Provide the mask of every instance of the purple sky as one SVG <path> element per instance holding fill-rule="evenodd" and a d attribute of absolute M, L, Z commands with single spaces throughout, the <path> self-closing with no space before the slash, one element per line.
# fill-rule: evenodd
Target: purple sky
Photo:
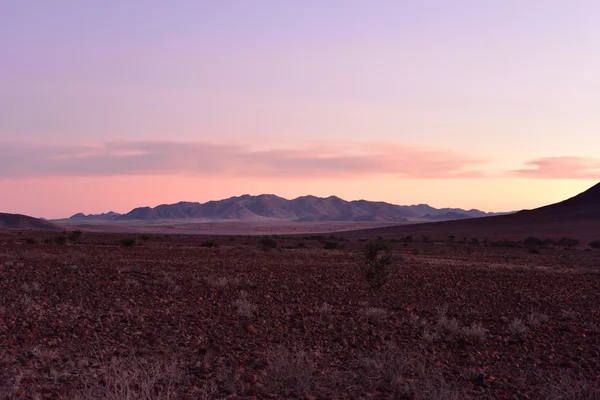
<path fill-rule="evenodd" d="M 291 197 L 308 193 L 406 203 L 427 202 L 440 206 L 476 207 L 496 211 L 541 205 L 565 197 L 600 180 L 600 23 L 600 3 L 596 1 L 212 1 L 75 1 L 31 2 L 14 0 L 0 2 L 0 192 L 11 193 L 0 200 L 0 211 L 55 214 L 131 207 L 171 200 L 160 188 L 169 180 L 190 179 L 205 190 L 170 189 L 184 200 L 204 200 L 240 194 L 241 187 L 230 184 L 242 177 L 255 184 L 242 187 L 247 191 L 275 193 Z M 111 183 L 153 176 L 154 193 L 145 185 L 138 196 L 113 194 L 92 205 L 84 194 L 61 204 L 36 204 L 29 197 L 43 186 L 46 190 L 88 176 L 104 183 L 87 195 L 97 198 Z M 383 188 L 360 186 L 375 179 L 381 180 Z M 464 195 L 447 194 L 448 185 Z M 282 176 L 297 182 L 285 187 Z"/>

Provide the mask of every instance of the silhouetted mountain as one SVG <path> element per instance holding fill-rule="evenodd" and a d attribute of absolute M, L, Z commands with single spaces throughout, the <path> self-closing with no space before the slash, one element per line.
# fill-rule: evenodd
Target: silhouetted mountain
<path fill-rule="evenodd" d="M 86 215 L 82 213 L 78 213 L 70 217 L 69 220 L 89 220 L 108 221 L 118 219 L 116 218 L 122 214 L 120 214 L 112 211 L 108 211 L 110 212 L 99 214 L 92 214 Z"/>
<path fill-rule="evenodd" d="M 363 200 L 347 201 L 335 196 L 324 198 L 309 195 L 290 200 L 271 194 L 266 194 L 254 196 L 246 194 L 241 196 L 206 203 L 190 202 L 181 202 L 174 204 L 164 204 L 153 208 L 149 207 L 136 208 L 126 214 L 120 215 L 113 213 L 102 214 L 98 216 L 86 216 L 82 214 L 76 214 L 70 219 L 83 220 L 96 220 L 111 219 L 123 221 L 128 220 L 191 219 L 230 220 L 243 220 L 247 221 L 271 219 L 303 222 L 318 221 L 353 221 L 398 222 L 414 221 L 433 218 L 437 220 L 460 219 L 490 215 L 478 210 L 445 209 L 439 210 L 427 205 L 411 206 L 402 206 L 381 202 L 376 202 Z"/>
<path fill-rule="evenodd" d="M 600 183 L 580 194 L 564 201 L 534 209 L 521 211 L 507 215 L 491 216 L 483 218 L 467 219 L 383 228 L 378 228 L 353 232 L 354 235 L 393 237 L 401 237 L 408 234 L 412 235 L 416 234 L 429 235 L 443 239 L 449 235 L 458 237 L 505 238 L 509 237 L 522 239 L 528 236 L 535 235 L 558 239 L 565 236 L 579 239 L 594 240 L 600 240 Z"/>
<path fill-rule="evenodd" d="M 423 216 L 424 219 L 432 221 L 443 221 L 458 220 L 471 218 L 468 215 L 451 211 L 453 212 L 448 212 L 441 214 L 437 213 L 432 215 L 430 214 Z"/>
<path fill-rule="evenodd" d="M 41 219 L 19 214 L 0 213 L 0 228 L 6 229 L 29 230 L 62 231 L 62 228 L 50 222 Z"/>
<path fill-rule="evenodd" d="M 600 219 L 600 182 L 589 189 L 575 196 L 561 202 L 531 210 L 526 210 L 516 213 L 515 217 L 532 221 L 535 220 L 558 221 L 573 221 L 583 219 Z"/>

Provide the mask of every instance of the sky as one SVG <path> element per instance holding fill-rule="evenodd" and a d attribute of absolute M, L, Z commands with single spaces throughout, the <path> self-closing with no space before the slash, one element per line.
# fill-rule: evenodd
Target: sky
<path fill-rule="evenodd" d="M 157 0 L 85 2 L 74 0 L 35 2 L 4 0 L 0 4 L 0 211 L 50 218 L 66 217 L 76 213 L 127 212 L 134 207 L 186 201 L 208 201 L 244 194 L 270 193 L 290 198 L 308 194 L 409 204 L 427 203 L 436 207 L 478 208 L 487 211 L 507 211 L 537 207 L 570 197 L 600 182 L 600 2 L 594 0 L 416 1 L 388 0 L 263 0 L 245 1 Z"/>

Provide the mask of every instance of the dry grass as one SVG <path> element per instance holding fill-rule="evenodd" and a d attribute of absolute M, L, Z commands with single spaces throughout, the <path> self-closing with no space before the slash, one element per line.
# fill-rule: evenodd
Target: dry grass
<path fill-rule="evenodd" d="M 236 307 L 236 311 L 239 316 L 247 318 L 251 318 L 254 314 L 258 307 L 247 299 L 248 294 L 244 291 L 240 291 L 240 298 L 233 303 Z"/>
<path fill-rule="evenodd" d="M 267 373 L 269 377 L 268 388 L 278 393 L 293 393 L 300 395 L 310 392 L 315 386 L 317 381 L 314 375 L 316 368 L 316 363 L 306 351 L 302 350 L 293 350 L 279 349 L 270 353 L 267 359 L 268 364 Z"/>
<path fill-rule="evenodd" d="M 542 385 L 539 393 L 540 397 L 546 400 L 600 400 L 600 386 L 597 382 L 593 382 L 589 380 L 576 380 L 565 374 L 556 378 L 557 379 L 548 380 Z"/>
<path fill-rule="evenodd" d="M 380 322 L 384 321 L 387 317 L 388 316 L 388 312 L 384 309 L 380 308 L 371 307 L 369 308 L 368 308 L 363 311 L 364 315 L 366 315 L 371 322 Z"/>
<path fill-rule="evenodd" d="M 488 331 L 482 327 L 480 323 L 474 323 L 469 327 L 462 327 L 462 336 L 474 342 L 482 342 L 485 337 Z"/>
<path fill-rule="evenodd" d="M 88 376 L 84 388 L 74 391 L 69 398 L 75 400 L 88 400 L 92 399 L 105 400 L 169 400 L 178 398 L 179 390 L 185 375 L 174 360 L 149 360 L 137 358 L 126 359 L 118 358 L 109 363 L 102 365 L 95 376 Z"/>
<path fill-rule="evenodd" d="M 361 382 L 364 385 L 371 388 L 388 392 L 400 392 L 405 390 L 405 374 L 411 365 L 406 351 L 400 350 L 396 345 L 388 344 L 384 348 L 369 355 L 362 360 L 359 364 L 359 369 L 362 377 Z"/>
<path fill-rule="evenodd" d="M 545 314 L 536 313 L 532 313 L 528 316 L 527 321 L 528 325 L 533 328 L 536 328 L 543 324 L 547 323 L 549 321 L 549 317 Z"/>

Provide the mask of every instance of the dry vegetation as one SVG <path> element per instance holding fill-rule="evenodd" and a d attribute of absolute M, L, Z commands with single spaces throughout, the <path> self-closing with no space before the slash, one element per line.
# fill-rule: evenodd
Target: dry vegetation
<path fill-rule="evenodd" d="M 85 233 L 64 242 L 47 233 L 0 234 L 0 399 L 224 399 L 228 398 L 381 399 L 600 399 L 600 252 L 558 247 L 541 249 L 537 255 L 521 247 L 496 247 L 479 244 L 390 242 L 394 263 L 388 267 L 385 283 L 376 290 L 366 281 L 362 261 L 365 242 L 356 238 L 325 249 L 321 238 L 273 238 L 278 244 L 264 251 L 265 241 L 254 237 L 216 238 L 196 237 L 154 236 L 136 239 L 131 247 L 118 235 Z"/>

